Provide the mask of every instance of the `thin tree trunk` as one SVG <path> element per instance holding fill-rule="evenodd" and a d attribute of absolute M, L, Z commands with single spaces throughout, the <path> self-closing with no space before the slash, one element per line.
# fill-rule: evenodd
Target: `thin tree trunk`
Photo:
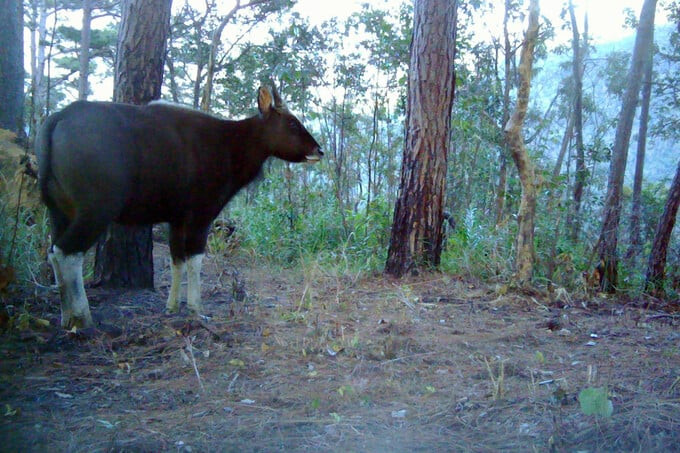
<path fill-rule="evenodd" d="M 652 87 L 653 69 L 653 52 L 650 51 L 645 62 L 644 77 L 642 86 L 641 105 L 641 111 L 639 121 L 638 143 L 637 150 L 631 213 L 630 222 L 629 247 L 625 255 L 626 260 L 632 263 L 635 258 L 640 254 L 642 245 L 640 228 L 641 214 L 641 197 L 647 138 Z"/>
<path fill-rule="evenodd" d="M 518 234 L 516 244 L 516 279 L 521 286 L 529 285 L 532 277 L 535 257 L 534 242 L 534 223 L 536 207 L 537 185 L 534 165 L 524 145 L 522 130 L 528 107 L 531 84 L 534 48 L 537 40 L 538 32 L 539 4 L 537 0 L 530 0 L 529 23 L 521 51 L 519 71 L 520 79 L 518 91 L 516 108 L 505 128 L 506 139 L 514 161 L 517 167 L 522 188 L 521 200 L 518 215 Z"/>
<path fill-rule="evenodd" d="M 367 163 L 367 191 L 366 214 L 370 213 L 371 197 L 372 193 L 374 156 L 379 134 L 378 127 L 379 103 L 379 97 L 377 83 L 376 84 L 375 97 L 372 124 L 372 136 L 371 143 L 368 150 Z"/>
<path fill-rule="evenodd" d="M 221 41 L 221 37 L 225 27 L 234 17 L 240 9 L 253 7 L 257 5 L 266 3 L 271 0 L 252 0 L 242 6 L 240 0 L 236 0 L 235 5 L 222 19 L 212 35 L 206 71 L 206 79 L 200 105 L 203 111 L 209 112 L 210 108 L 213 89 L 214 76 L 217 64 L 216 65 L 217 52 Z"/>
<path fill-rule="evenodd" d="M 552 173 L 552 179 L 553 183 L 556 183 L 557 179 L 560 175 L 562 166 L 566 153 L 571 141 L 573 132 L 574 124 L 574 115 L 570 113 L 569 117 L 562 140 L 559 153 Z"/>
<path fill-rule="evenodd" d="M 79 89 L 78 99 L 83 100 L 87 100 L 89 86 L 88 84 L 90 53 L 92 9 L 92 0 L 83 0 L 83 11 L 81 37 L 81 45 L 79 59 L 80 68 Z"/>
<path fill-rule="evenodd" d="M 617 251 L 619 222 L 620 224 L 623 184 L 632 126 L 639 94 L 645 59 L 652 50 L 654 20 L 656 4 L 656 0 L 645 0 L 642 8 L 627 85 L 619 118 L 611 160 L 607 194 L 604 207 L 602 227 L 599 240 L 599 252 L 600 264 L 603 269 L 600 285 L 600 291 L 614 293 L 618 282 L 618 256 Z"/>
<path fill-rule="evenodd" d="M 512 86 L 511 64 L 513 53 L 509 36 L 508 24 L 511 7 L 511 0 L 505 0 L 504 19 L 503 23 L 504 45 L 504 76 L 503 99 L 502 124 L 506 125 L 510 117 L 510 93 Z M 498 182 L 496 190 L 496 201 L 495 224 L 500 225 L 503 219 L 505 211 L 505 203 L 507 183 L 507 155 L 508 153 L 507 144 L 504 143 L 499 150 L 499 171 Z"/>
<path fill-rule="evenodd" d="M 571 19 L 572 29 L 572 43 L 573 55 L 572 74 L 574 81 L 574 107 L 573 111 L 574 119 L 574 134 L 576 150 L 576 166 L 575 175 L 573 215 L 571 221 L 571 230 L 570 235 L 573 242 L 577 241 L 579 236 L 581 220 L 580 215 L 584 187 L 586 178 L 585 159 L 583 136 L 583 109 L 582 105 L 583 97 L 583 85 L 582 81 L 583 67 L 583 61 L 581 41 L 573 5 L 572 0 L 569 1 L 569 11 Z"/>
<path fill-rule="evenodd" d="M 137 104 L 145 104 L 160 97 L 166 48 L 170 25 L 171 0 L 125 0 L 123 5 L 115 68 L 114 92 L 113 101 Z M 99 241 L 95 261 L 95 277 L 103 286 L 134 288 L 153 288 L 152 226 L 129 227 L 113 224 L 108 230 L 106 237 Z"/>
<path fill-rule="evenodd" d="M 226 25 L 234 16 L 241 6 L 239 0 L 237 0 L 235 5 L 227 15 L 223 17 L 219 25 L 213 32 L 210 46 L 205 85 L 203 89 L 203 95 L 201 101 L 201 110 L 208 112 L 210 111 L 210 107 L 213 88 L 213 82 L 216 66 L 217 51 L 221 42 L 221 36 Z"/>
<path fill-rule="evenodd" d="M 45 1 L 33 2 L 32 15 L 32 24 L 30 49 L 31 49 L 31 93 L 30 132 L 31 138 L 36 133 L 37 127 L 42 121 L 45 115 L 45 105 L 47 96 L 45 72 L 46 51 L 45 50 L 47 43 L 47 13 Z"/>
<path fill-rule="evenodd" d="M 646 274 L 645 291 L 657 297 L 665 297 L 664 287 L 666 259 L 668 246 L 675 223 L 680 203 L 680 163 L 679 161 L 674 179 L 671 186 L 665 206 L 663 214 L 658 224 L 650 255 Z"/>
<path fill-rule="evenodd" d="M 173 60 L 170 54 L 170 49 L 172 46 L 172 26 L 168 43 L 168 53 L 166 56 L 166 65 L 168 69 L 169 82 L 170 94 L 174 103 L 179 103 L 179 88 L 177 84 L 177 76 Z"/>
<path fill-rule="evenodd" d="M 552 219 L 557 218 L 553 229 L 553 233 L 548 239 L 548 248 L 550 252 L 548 261 L 546 265 L 548 279 L 552 281 L 556 268 L 557 246 L 560 237 L 562 217 L 553 215 L 555 209 L 559 202 L 559 198 L 563 196 L 563 186 L 558 184 L 558 179 L 560 175 L 563 162 L 571 141 L 574 122 L 574 114 L 568 114 L 568 122 L 562 140 L 558 157 L 552 172 L 551 186 L 548 197 L 547 203 L 546 218 Z"/>
<path fill-rule="evenodd" d="M 416 0 L 414 7 L 414 26 L 410 60 L 406 125 L 406 133 L 399 194 L 396 204 L 386 267 L 386 273 L 400 277 L 423 266 L 436 267 L 440 262 L 442 247 L 447 158 L 450 139 L 451 115 L 455 86 L 455 74 L 454 70 L 457 10 L 457 0 Z"/>

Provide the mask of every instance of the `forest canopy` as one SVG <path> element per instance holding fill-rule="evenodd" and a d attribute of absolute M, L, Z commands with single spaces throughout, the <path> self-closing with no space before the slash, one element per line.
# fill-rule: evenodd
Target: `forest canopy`
<path fill-rule="evenodd" d="M 399 195 L 414 9 L 411 1 L 369 2 L 353 6 L 347 14 L 325 19 L 316 18 L 307 2 L 287 0 L 224 2 L 173 1 L 161 98 L 228 118 L 240 118 L 254 113 L 253 94 L 260 85 L 274 80 L 288 104 L 319 140 L 327 156 L 319 166 L 302 169 L 271 161 L 262 182 L 244 191 L 221 215 L 237 224 L 231 243 L 282 265 L 312 256 L 359 271 L 381 271 L 386 261 L 396 199 Z M 594 289 L 593 276 L 601 277 L 598 249 L 615 137 L 636 35 L 640 27 L 639 4 L 610 17 L 619 33 L 614 41 L 603 41 L 603 25 L 588 17 L 586 9 L 566 1 L 558 7 L 542 5 L 532 70 L 531 91 L 523 131 L 528 156 L 535 165 L 537 195 L 532 282 L 539 287 L 586 291 Z M 457 3 L 455 85 L 445 186 L 445 224 L 440 270 L 502 283 L 515 281 L 515 250 L 522 188 L 503 131 L 517 103 L 521 49 L 526 28 L 528 2 L 508 0 L 504 3 L 474 0 Z M 636 108 L 620 202 L 621 216 L 618 233 L 617 289 L 643 291 L 648 259 L 678 161 L 678 60 L 680 53 L 677 2 L 663 1 L 657 5 L 650 78 L 640 83 L 651 87 L 647 125 L 641 130 L 640 108 Z M 67 1 L 23 1 L 23 28 L 25 33 L 24 128 L 29 144 L 43 118 L 76 99 L 111 99 L 121 2 L 101 0 Z M 667 246 L 665 292 L 677 298 L 680 282 L 680 241 L 675 230 Z M 37 278 L 29 272 L 31 258 L 6 256 L 24 282 Z M 3 216 L 2 250 L 10 250 L 11 216 Z M 641 171 L 636 177 L 636 149 L 643 138 L 646 145 Z M 224 247 L 218 238 L 211 242 L 214 251 Z"/>

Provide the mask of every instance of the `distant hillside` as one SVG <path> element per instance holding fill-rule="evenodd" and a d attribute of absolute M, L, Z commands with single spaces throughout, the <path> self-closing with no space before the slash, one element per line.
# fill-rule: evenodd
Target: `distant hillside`
<path fill-rule="evenodd" d="M 597 107 L 605 114 L 601 117 L 585 116 L 584 139 L 587 147 L 594 137 L 596 124 L 601 124 L 604 117 L 617 118 L 621 105 L 621 96 L 610 93 L 607 87 L 607 81 L 603 74 L 611 60 L 610 56 L 615 52 L 621 56 L 627 54 L 627 60 L 619 62 L 620 78 L 614 82 L 622 88 L 626 82 L 626 76 L 636 35 L 631 31 L 631 35 L 618 41 L 599 44 L 589 53 L 584 76 L 584 93 L 593 99 Z M 571 51 L 564 55 L 551 54 L 547 59 L 536 63 L 537 72 L 532 88 L 533 106 L 543 113 L 547 109 L 562 81 L 571 75 Z M 680 148 L 675 141 L 652 136 L 648 136 L 645 164 L 645 181 L 658 181 L 672 178 L 680 155 Z M 631 139 L 627 169 L 627 183 L 632 179 L 637 143 L 638 122 L 636 118 Z M 654 38 L 657 45 L 666 46 L 674 26 L 667 25 L 656 29 Z M 652 96 L 650 118 L 653 125 L 660 100 Z M 566 119 L 550 126 L 552 132 L 559 134 L 563 133 L 566 123 Z M 613 144 L 616 126 L 614 122 L 605 137 L 605 143 Z M 655 71 L 668 71 L 667 67 L 662 68 L 658 58 L 655 58 Z"/>

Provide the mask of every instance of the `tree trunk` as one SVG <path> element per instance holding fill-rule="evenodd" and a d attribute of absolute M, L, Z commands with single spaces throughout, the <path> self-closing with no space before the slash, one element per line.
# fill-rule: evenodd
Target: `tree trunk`
<path fill-rule="evenodd" d="M 376 81 L 373 115 L 372 118 L 372 124 L 371 143 L 368 149 L 367 162 L 367 180 L 366 203 L 366 215 L 368 215 L 371 208 L 373 179 L 374 177 L 373 166 L 378 164 L 373 161 L 378 159 L 374 155 L 377 144 L 379 132 L 378 127 L 378 121 L 380 102 L 380 96 L 378 90 L 378 85 Z M 376 172 L 377 174 L 377 168 L 375 168 Z"/>
<path fill-rule="evenodd" d="M 213 33 L 210 46 L 205 85 L 203 91 L 203 95 L 201 101 L 201 110 L 208 112 L 210 111 L 210 107 L 213 88 L 213 82 L 216 66 L 216 61 L 217 53 L 223 31 L 227 24 L 235 15 L 237 11 L 241 8 L 240 1 L 237 0 L 235 5 L 227 15 L 223 17 L 220 23 Z"/>
<path fill-rule="evenodd" d="M 552 183 L 556 184 L 558 179 L 560 175 L 566 152 L 569 147 L 572 137 L 574 126 L 574 115 L 570 114 L 564 134 L 561 143 L 560 150 L 558 154 L 558 157 L 552 171 Z"/>
<path fill-rule="evenodd" d="M 78 99 L 82 100 L 86 100 L 88 95 L 88 83 L 89 69 L 90 53 L 91 31 L 92 0 L 83 0 L 83 11 L 81 37 L 81 46 L 79 60 L 80 67 L 79 82 L 79 92 Z"/>
<path fill-rule="evenodd" d="M 581 219 L 580 214 L 586 175 L 584 145 L 583 140 L 583 85 L 582 81 L 583 67 L 583 50 L 573 5 L 572 0 L 569 1 L 569 10 L 572 26 L 572 43 L 573 55 L 572 74 L 574 81 L 574 107 L 573 111 L 574 119 L 574 133 L 576 152 L 576 168 L 575 175 L 573 216 L 571 220 L 571 232 L 570 234 L 572 241 L 576 242 L 579 236 Z"/>
<path fill-rule="evenodd" d="M 602 228 L 599 240 L 599 256 L 603 271 L 601 275 L 600 291 L 612 293 L 616 291 L 618 276 L 618 258 L 617 254 L 618 232 L 621 214 L 622 194 L 625 169 L 632 126 L 639 94 L 645 59 L 652 50 L 654 20 L 656 4 L 656 0 L 645 0 L 642 8 L 627 85 L 617 127 L 614 145 L 611 159 L 607 193 L 604 206 Z"/>
<path fill-rule="evenodd" d="M 537 185 L 534 166 L 524 144 L 522 129 L 528 107 L 531 84 L 534 48 L 537 40 L 538 32 L 539 5 L 537 0 L 531 0 L 530 7 L 529 22 L 522 48 L 520 59 L 519 73 L 520 77 L 516 107 L 508 123 L 505 127 L 506 139 L 514 161 L 517 167 L 522 188 L 521 200 L 518 215 L 518 234 L 516 244 L 516 279 L 521 286 L 529 284 L 532 276 L 535 256 L 534 243 L 534 223 L 536 207 Z"/>
<path fill-rule="evenodd" d="M 173 43 L 172 26 L 168 40 L 168 52 L 166 56 L 166 65 L 168 69 L 169 85 L 171 98 L 174 103 L 179 103 L 179 88 L 177 84 L 177 75 L 171 55 L 170 50 L 173 45 Z"/>
<path fill-rule="evenodd" d="M 38 125 L 41 123 L 46 113 L 46 106 L 47 90 L 45 73 L 46 54 L 45 50 L 47 43 L 47 14 L 46 5 L 44 1 L 32 2 L 31 17 L 29 22 L 30 36 L 31 86 L 30 129 L 30 136 L 32 139 L 37 130 Z"/>
<path fill-rule="evenodd" d="M 23 58 L 23 2 L 19 0 L 0 0 L 0 10 L 4 15 L 3 25 L 0 29 L 0 128 L 6 129 L 16 133 L 20 138 L 24 138 L 23 125 L 24 99 L 23 81 L 24 77 Z"/>
<path fill-rule="evenodd" d="M 652 87 L 653 69 L 653 52 L 651 49 L 645 60 L 644 78 L 642 88 L 641 105 L 636 162 L 630 221 L 629 248 L 626 253 L 626 260 L 633 264 L 635 259 L 641 253 L 641 233 L 640 229 L 641 207 L 641 196 L 644 168 L 644 163 L 646 151 L 647 134 Z"/>
<path fill-rule="evenodd" d="M 171 0 L 125 0 L 123 5 L 115 68 L 114 92 L 113 101 L 137 104 L 145 104 L 160 97 L 167 39 L 169 35 Z M 95 263 L 95 276 L 99 283 L 105 286 L 135 288 L 153 288 L 152 226 L 126 227 L 114 224 L 109 229 L 105 237 L 98 242 Z"/>
<path fill-rule="evenodd" d="M 674 226 L 680 203 L 680 163 L 679 161 L 674 179 L 671 186 L 662 216 L 657 227 L 648 263 L 645 286 L 645 291 L 657 297 L 661 298 L 665 296 L 664 286 L 667 249 Z"/>
<path fill-rule="evenodd" d="M 504 45 L 504 76 L 503 99 L 502 124 L 506 125 L 510 117 L 510 92 L 512 87 L 511 62 L 514 54 L 509 37 L 508 23 L 512 5 L 511 0 L 505 0 L 504 18 L 503 23 Z M 503 144 L 499 150 L 499 171 L 498 182 L 496 190 L 495 223 L 497 226 L 501 224 L 503 220 L 505 212 L 505 203 L 507 183 L 507 155 L 508 153 L 507 144 Z"/>
<path fill-rule="evenodd" d="M 448 150 L 450 140 L 451 114 L 455 85 L 454 67 L 457 11 L 457 0 L 416 0 L 414 7 L 414 24 L 408 84 L 408 100 L 406 122 L 406 134 L 399 195 L 396 205 L 386 266 L 386 273 L 399 277 L 422 266 L 439 266 L 442 247 L 442 230 Z"/>

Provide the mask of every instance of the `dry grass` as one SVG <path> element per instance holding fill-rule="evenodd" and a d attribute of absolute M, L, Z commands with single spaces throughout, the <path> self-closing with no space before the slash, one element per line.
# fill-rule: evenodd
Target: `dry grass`
<path fill-rule="evenodd" d="M 5 450 L 40 451 L 545 451 L 661 451 L 677 449 L 680 442 L 680 336 L 678 318 L 645 308 L 638 301 L 602 300 L 565 307 L 527 295 L 497 293 L 487 286 L 442 275 L 428 275 L 402 281 L 334 273 L 310 263 L 295 271 L 256 267 L 244 257 L 238 259 L 238 276 L 220 259 L 206 260 L 204 295 L 211 320 L 205 321 L 162 314 L 168 275 L 160 274 L 156 292 L 117 293 L 90 289 L 94 315 L 107 323 L 97 331 L 74 336 L 52 326 L 41 331 L 39 322 L 29 321 L 27 330 L 7 329 L 0 344 L 1 417 L 0 432 Z M 576 397 L 582 388 L 607 386 L 615 410 L 610 420 L 583 415 Z M 51 294 L 12 300 L 11 316 L 26 304 L 31 315 L 57 323 L 57 298 Z M 232 292 L 244 284 L 248 294 L 244 301 L 233 301 Z M 162 257 L 156 269 L 166 269 Z M 158 257 L 167 256 L 162 246 Z"/>

